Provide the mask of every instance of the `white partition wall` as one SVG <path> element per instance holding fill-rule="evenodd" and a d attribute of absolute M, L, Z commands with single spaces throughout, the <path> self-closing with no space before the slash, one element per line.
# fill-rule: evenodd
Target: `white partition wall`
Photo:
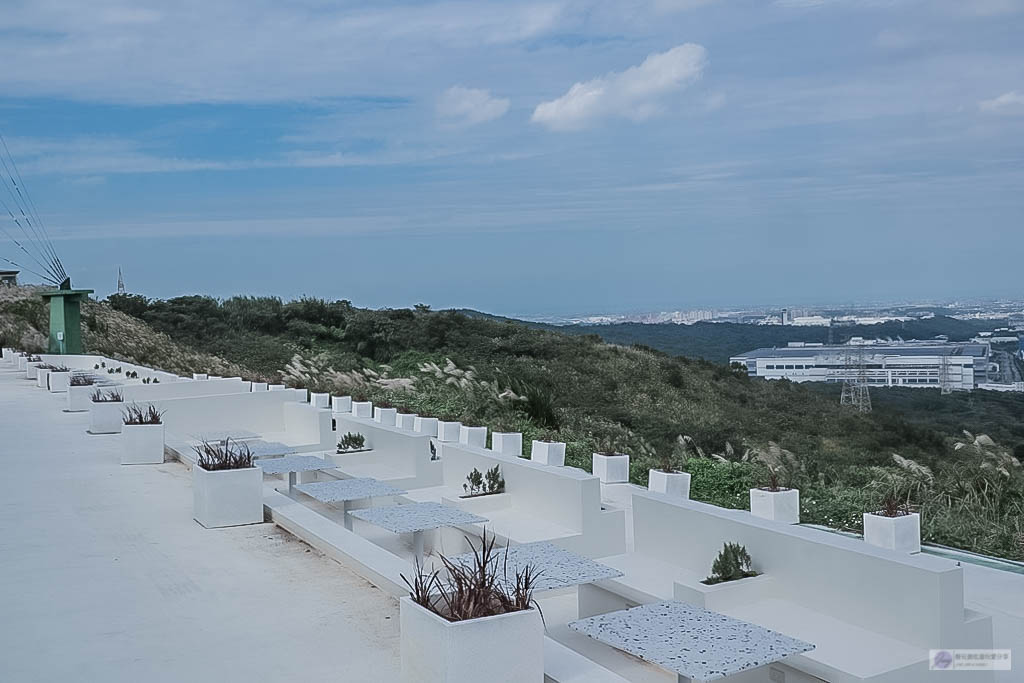
<path fill-rule="evenodd" d="M 342 471 L 351 476 L 371 476 L 408 489 L 437 486 L 441 484 L 441 462 L 431 459 L 430 448 L 431 437 L 427 434 L 419 434 L 393 426 L 382 425 L 371 418 L 360 418 L 351 413 L 334 413 L 338 438 L 349 432 L 361 434 L 365 439 L 365 445 L 369 452 L 339 455 L 334 460 Z"/>

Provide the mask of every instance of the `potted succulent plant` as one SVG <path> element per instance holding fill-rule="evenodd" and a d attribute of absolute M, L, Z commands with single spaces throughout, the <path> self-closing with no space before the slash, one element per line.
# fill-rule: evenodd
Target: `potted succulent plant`
<path fill-rule="evenodd" d="M 503 424 L 499 424 L 491 431 L 491 450 L 498 453 L 518 457 L 522 457 L 522 433 L 513 431 L 509 425 Z"/>
<path fill-rule="evenodd" d="M 101 388 L 96 388 L 91 395 L 90 422 L 89 433 L 96 434 L 107 434 L 120 433 L 123 425 L 122 417 L 123 395 L 119 390 L 115 389 L 105 391 Z"/>
<path fill-rule="evenodd" d="M 427 434 L 428 436 L 435 437 L 438 435 L 438 419 L 434 417 L 427 417 L 420 415 L 416 415 L 413 422 L 413 431 L 419 434 Z"/>
<path fill-rule="evenodd" d="M 601 441 L 597 452 L 593 453 L 592 462 L 592 473 L 600 478 L 602 483 L 623 483 L 629 481 L 629 455 L 619 452 L 617 442 L 613 439 L 609 438 Z"/>
<path fill-rule="evenodd" d="M 256 466 L 248 446 L 227 440 L 221 442 L 206 442 L 194 447 L 198 457 L 192 469 L 194 500 L 194 519 L 206 528 L 243 525 L 263 522 L 262 481 L 262 470 Z"/>
<path fill-rule="evenodd" d="M 356 394 L 352 396 L 352 413 L 354 417 L 372 419 L 374 414 L 373 403 L 369 400 L 365 394 Z"/>
<path fill-rule="evenodd" d="M 911 511 L 908 501 L 900 497 L 894 487 L 883 496 L 879 510 L 863 514 L 864 541 L 872 545 L 904 553 L 917 553 L 921 551 L 920 514 Z"/>
<path fill-rule="evenodd" d="M 566 444 L 563 442 L 555 441 L 551 435 L 545 434 L 541 439 L 532 441 L 531 448 L 531 460 L 547 465 L 564 466 Z"/>
<path fill-rule="evenodd" d="M 365 450 L 365 438 L 362 434 L 349 432 L 340 439 L 337 445 L 337 454 L 349 453 L 357 451 Z"/>
<path fill-rule="evenodd" d="M 683 498 L 689 498 L 691 479 L 691 474 L 676 468 L 672 456 L 672 450 L 662 450 L 657 467 L 649 469 L 649 476 L 648 487 L 650 491 Z"/>
<path fill-rule="evenodd" d="M 700 583 L 707 585 L 713 585 L 758 576 L 759 572 L 753 571 L 751 558 L 744 546 L 734 543 L 726 542 L 719 554 L 714 561 L 711 570 L 711 574 Z"/>
<path fill-rule="evenodd" d="M 393 407 L 391 403 L 385 400 L 381 400 L 374 407 L 374 421 L 385 426 L 396 426 L 397 409 Z"/>
<path fill-rule="evenodd" d="M 459 444 L 485 449 L 487 440 L 487 427 L 479 426 L 470 426 L 462 424 L 460 428 L 459 439 Z"/>
<path fill-rule="evenodd" d="M 490 683 L 540 683 L 544 681 L 544 628 L 542 618 L 533 596 L 537 573 L 533 567 L 525 567 L 510 576 L 500 548 L 494 552 L 494 539 L 485 533 L 479 549 L 473 544 L 473 560 L 467 563 L 455 562 L 441 556 L 447 579 L 440 578 L 440 571 L 426 573 L 418 567 L 412 582 L 403 576 L 411 594 L 400 602 L 401 666 L 403 683 L 430 683 L 486 680 Z M 481 653 L 486 653 L 486 674 L 482 670 Z"/>
<path fill-rule="evenodd" d="M 331 396 L 331 408 L 333 413 L 348 413 L 352 412 L 352 396 Z"/>
<path fill-rule="evenodd" d="M 123 423 L 121 440 L 123 447 L 121 458 L 121 465 L 146 464 L 160 464 L 164 462 L 165 433 L 162 419 L 163 413 L 150 404 L 144 408 L 133 404 L 126 407 L 123 413 Z"/>
<path fill-rule="evenodd" d="M 761 487 L 750 489 L 750 511 L 755 516 L 788 524 L 798 524 L 800 520 L 800 511 L 799 490 L 781 485 L 777 468 L 770 466 L 767 469 L 767 480 Z"/>

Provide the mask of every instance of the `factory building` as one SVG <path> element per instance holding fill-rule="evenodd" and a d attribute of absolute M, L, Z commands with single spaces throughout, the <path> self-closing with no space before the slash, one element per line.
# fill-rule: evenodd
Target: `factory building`
<path fill-rule="evenodd" d="M 873 342 L 856 339 L 845 345 L 829 345 L 794 342 L 783 348 L 762 348 L 732 357 L 730 362 L 744 364 L 750 376 L 772 379 L 788 379 L 795 382 L 824 382 L 841 383 L 848 379 L 855 379 L 862 374 L 869 386 L 895 386 L 940 388 L 944 385 L 953 390 L 970 390 L 987 381 L 990 347 L 988 343 L 968 342 Z"/>

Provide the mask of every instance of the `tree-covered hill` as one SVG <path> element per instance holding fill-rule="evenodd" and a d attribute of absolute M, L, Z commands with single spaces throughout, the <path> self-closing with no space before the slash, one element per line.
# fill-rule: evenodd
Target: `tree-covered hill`
<path fill-rule="evenodd" d="M 859 529 L 863 511 L 876 509 L 886 491 L 894 490 L 921 509 L 926 540 L 1011 557 L 1024 558 L 1024 475 L 1012 452 L 1024 453 L 1024 397 L 983 392 L 945 397 L 924 389 L 874 393 L 877 410 L 866 416 L 839 410 L 837 388 L 755 380 L 718 362 L 669 355 L 646 347 L 608 344 L 596 335 L 571 335 L 527 325 L 429 309 L 363 310 L 343 301 L 238 297 L 222 301 L 196 295 L 163 301 L 131 295 L 110 297 L 109 304 L 91 304 L 84 325 L 99 329 L 134 318 L 138 333 L 195 353 L 190 370 L 205 370 L 204 362 L 235 366 L 244 374 L 335 393 L 349 393 L 417 412 L 523 432 L 525 443 L 545 435 L 567 442 L 567 463 L 590 470 L 590 455 L 603 441 L 633 455 L 631 479 L 644 485 L 648 468 L 664 463 L 693 473 L 693 497 L 731 507 L 746 507 L 748 488 L 765 481 L 769 464 L 802 490 L 803 519 L 845 529 Z M 120 350 L 111 348 L 109 335 L 102 337 L 106 354 L 132 356 L 134 344 L 126 337 Z M 0 305 L 0 323 L 23 314 Z M 996 443 L 964 436 L 964 430 L 990 435 Z M 160 357 L 134 358 L 163 367 Z M 85 338 L 99 338 L 93 329 Z"/>

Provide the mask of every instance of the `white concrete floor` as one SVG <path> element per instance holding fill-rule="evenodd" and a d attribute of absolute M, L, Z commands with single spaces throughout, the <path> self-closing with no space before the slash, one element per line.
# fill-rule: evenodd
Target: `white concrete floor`
<path fill-rule="evenodd" d="M 398 604 L 347 569 L 268 524 L 207 531 L 192 520 L 191 477 L 183 466 L 170 462 L 157 466 L 119 466 L 118 435 L 86 435 L 88 415 L 63 413 L 64 394 L 48 394 L 13 371 L 0 369 L 0 464 L 6 482 L 0 516 L 0 681 L 178 682 L 183 681 L 393 681 L 399 678 Z"/>

